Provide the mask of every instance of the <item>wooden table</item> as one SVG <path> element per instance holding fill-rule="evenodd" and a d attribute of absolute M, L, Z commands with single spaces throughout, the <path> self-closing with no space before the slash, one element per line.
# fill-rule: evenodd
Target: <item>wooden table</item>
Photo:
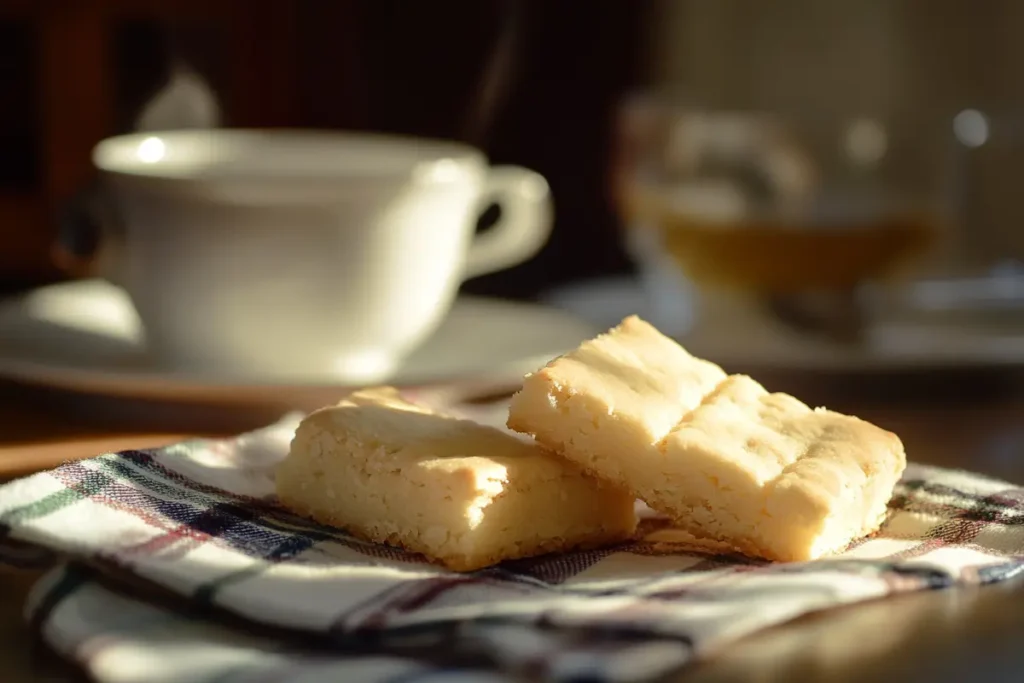
<path fill-rule="evenodd" d="M 733 680 L 768 682 L 836 681 L 845 682 L 901 679 L 904 683 L 959 683 L 966 680 L 1021 682 L 1024 675 L 1024 580 L 998 586 L 922 593 L 836 610 L 772 629 L 732 645 L 707 662 L 689 670 L 678 679 L 684 683 Z M 895 407 L 860 405 L 836 399 L 829 407 L 858 413 L 902 435 L 911 459 L 951 467 L 967 468 L 1024 484 L 1024 399 L 1005 399 L 993 402 L 952 403 Z M 40 467 L 66 458 L 118 448 L 154 445 L 176 439 L 176 434 L 104 429 L 71 419 L 41 405 L 26 405 L 16 394 L 0 387 L 0 471 L 10 476 L 15 460 L 25 467 Z M 26 592 L 38 574 L 0 570 L 0 670 L 8 683 L 78 680 L 77 674 L 45 649 L 34 646 L 20 619 L 20 611 Z"/>

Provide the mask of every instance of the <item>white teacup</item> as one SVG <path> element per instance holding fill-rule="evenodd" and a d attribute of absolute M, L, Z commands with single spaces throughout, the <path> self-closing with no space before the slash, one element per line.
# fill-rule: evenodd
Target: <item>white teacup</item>
<path fill-rule="evenodd" d="M 97 144 L 92 157 L 102 180 L 103 237 L 98 260 L 101 274 L 127 290 L 141 318 L 150 348 L 174 365 L 212 373 L 287 380 L 327 378 L 357 383 L 383 381 L 441 322 L 465 278 L 514 266 L 535 254 L 549 236 L 552 217 L 548 186 L 539 174 L 520 167 L 489 167 L 481 152 L 458 143 L 366 134 L 305 131 L 257 131 L 222 129 L 152 133 L 114 137 Z M 501 206 L 501 220 L 492 228 L 474 237 L 477 216 L 492 202 Z"/>

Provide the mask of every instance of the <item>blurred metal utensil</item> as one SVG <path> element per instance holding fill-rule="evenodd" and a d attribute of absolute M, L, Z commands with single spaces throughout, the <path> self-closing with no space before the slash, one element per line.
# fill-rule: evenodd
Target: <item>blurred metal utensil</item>
<path fill-rule="evenodd" d="M 134 131 L 156 131 L 195 128 L 216 128 L 221 125 L 223 116 L 217 95 L 205 78 L 191 65 L 186 57 L 186 51 L 173 24 L 162 26 L 161 39 L 168 75 L 161 87 L 143 106 L 135 118 Z"/>
<path fill-rule="evenodd" d="M 496 115 L 511 89 L 516 71 L 518 58 L 521 51 L 523 19 L 524 10 L 522 0 L 505 0 L 501 3 L 500 20 L 500 28 L 494 49 L 482 72 L 476 95 L 472 101 L 463 126 L 462 140 L 477 147 L 484 147 Z"/>

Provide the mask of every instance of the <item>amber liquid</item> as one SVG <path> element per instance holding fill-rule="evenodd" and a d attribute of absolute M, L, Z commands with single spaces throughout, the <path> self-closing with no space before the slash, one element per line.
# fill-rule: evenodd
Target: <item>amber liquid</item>
<path fill-rule="evenodd" d="M 663 247 L 690 279 L 699 284 L 776 293 L 789 293 L 811 289 L 834 290 L 849 289 L 862 282 L 886 279 L 897 275 L 928 249 L 937 233 L 937 219 L 926 212 L 893 211 L 843 220 L 832 219 L 818 223 L 811 218 L 745 216 L 728 219 L 702 217 L 648 198 L 634 197 L 625 206 L 629 223 L 651 226 L 659 231 Z"/>

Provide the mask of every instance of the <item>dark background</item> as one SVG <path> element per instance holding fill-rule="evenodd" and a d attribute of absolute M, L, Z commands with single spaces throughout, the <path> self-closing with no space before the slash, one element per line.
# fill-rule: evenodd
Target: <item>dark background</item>
<path fill-rule="evenodd" d="M 522 266 L 467 283 L 466 290 L 489 294 L 526 298 L 553 284 L 591 275 L 621 272 L 629 268 L 617 236 L 616 218 L 605 193 L 612 116 L 622 93 L 641 82 L 644 26 L 653 5 L 649 2 L 541 0 L 407 2 L 400 0 L 299 0 L 295 1 L 185 0 L 0 0 L 0 253 L 0 282 L 9 289 L 61 278 L 50 257 L 55 218 L 63 203 L 90 180 L 89 149 L 104 136 L 129 131 L 140 107 L 167 82 L 172 54 L 182 58 L 213 86 L 224 109 L 224 126 L 348 128 L 467 140 L 483 148 L 494 163 L 514 163 L 534 168 L 549 179 L 556 202 L 556 231 L 541 255 Z"/>

